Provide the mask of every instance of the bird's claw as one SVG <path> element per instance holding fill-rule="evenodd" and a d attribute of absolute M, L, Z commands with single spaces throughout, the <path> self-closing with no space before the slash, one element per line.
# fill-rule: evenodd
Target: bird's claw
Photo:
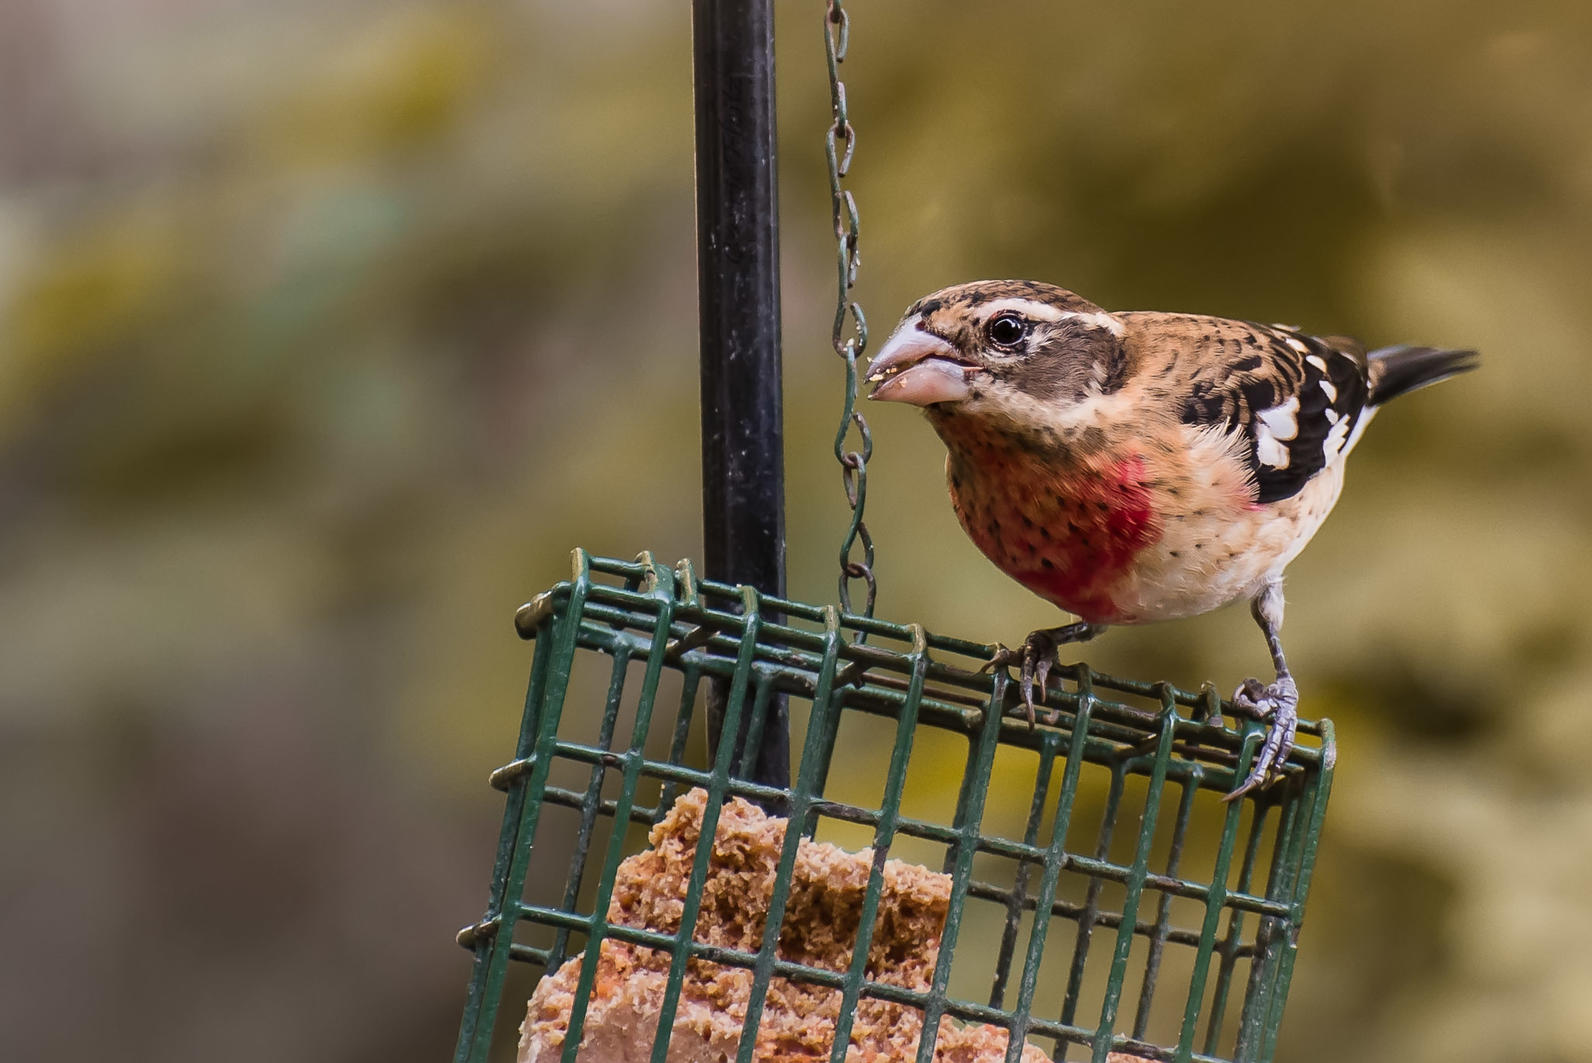
<path fill-rule="evenodd" d="M 1015 664 L 1020 666 L 1020 688 L 1027 721 L 1031 729 L 1036 725 L 1036 708 L 1034 693 L 1036 681 L 1040 692 L 1040 703 L 1048 698 L 1048 677 L 1052 669 L 1059 664 L 1058 641 L 1050 630 L 1040 629 L 1029 634 L 1020 649 L 1014 650 L 1000 644 L 996 644 L 996 652 L 980 671 L 985 672 Z"/>
<path fill-rule="evenodd" d="M 1236 710 L 1257 720 L 1270 721 L 1270 726 L 1250 772 L 1241 784 L 1224 796 L 1223 801 L 1233 801 L 1256 789 L 1268 786 L 1282 776 L 1281 767 L 1294 745 L 1298 723 L 1298 695 L 1297 686 L 1291 676 L 1285 673 L 1270 684 L 1262 684 L 1258 679 L 1248 678 L 1234 694 L 1232 701 Z"/>

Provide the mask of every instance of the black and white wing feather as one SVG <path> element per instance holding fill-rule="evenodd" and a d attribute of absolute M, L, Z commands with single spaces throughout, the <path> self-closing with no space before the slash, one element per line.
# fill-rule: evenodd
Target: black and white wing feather
<path fill-rule="evenodd" d="M 1182 410 L 1184 424 L 1223 426 L 1246 437 L 1246 457 L 1254 476 L 1258 503 L 1270 503 L 1293 496 L 1314 476 L 1338 458 L 1352 442 L 1356 427 L 1366 415 L 1369 392 L 1367 359 L 1362 347 L 1353 340 L 1337 337 L 1319 338 L 1282 326 L 1223 321 L 1197 338 L 1202 347 Z"/>

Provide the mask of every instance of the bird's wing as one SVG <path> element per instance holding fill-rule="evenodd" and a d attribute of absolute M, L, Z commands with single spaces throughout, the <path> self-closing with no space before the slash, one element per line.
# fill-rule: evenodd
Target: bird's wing
<path fill-rule="evenodd" d="M 1351 338 L 1310 336 L 1290 327 L 1210 318 L 1185 317 L 1177 330 L 1175 359 L 1181 369 L 1181 419 L 1185 424 L 1226 428 L 1244 436 L 1243 452 L 1254 478 L 1259 503 L 1273 502 L 1297 494 L 1310 479 L 1346 452 L 1368 402 L 1367 364 L 1363 347 Z"/>

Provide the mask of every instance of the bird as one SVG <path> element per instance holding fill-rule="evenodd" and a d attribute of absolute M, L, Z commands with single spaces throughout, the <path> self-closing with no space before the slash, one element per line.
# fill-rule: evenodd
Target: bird
<path fill-rule="evenodd" d="M 947 287 L 913 303 L 865 371 L 871 399 L 919 406 L 947 449 L 946 474 L 954 513 L 976 547 L 1005 574 L 1079 620 L 1031 632 L 1016 652 L 999 645 L 987 668 L 1019 665 L 1022 699 L 1032 726 L 1036 679 L 1043 700 L 1060 645 L 1093 639 L 1107 628 L 1191 617 L 1246 600 L 1271 654 L 1273 680 L 1245 679 L 1231 699 L 1236 711 L 1269 724 L 1250 772 L 1224 799 L 1231 800 L 1276 781 L 1296 739 L 1300 692 L 1283 652 L 1284 571 L 1316 533 L 1340 496 L 1346 459 L 1381 406 L 1395 397 L 1477 367 L 1476 351 L 1405 345 L 1371 350 L 1348 336 L 1312 336 L 1295 327 L 1194 314 L 1147 311 L 1110 312 L 1067 289 L 1035 280 L 983 280 Z"/>

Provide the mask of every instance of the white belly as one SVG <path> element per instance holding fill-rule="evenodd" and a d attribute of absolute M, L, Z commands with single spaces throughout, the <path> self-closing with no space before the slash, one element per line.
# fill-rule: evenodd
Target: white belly
<path fill-rule="evenodd" d="M 1169 517 L 1162 526 L 1160 538 L 1139 556 L 1132 572 L 1112 594 L 1128 624 L 1195 616 L 1252 597 L 1302 551 L 1335 505 L 1343 484 L 1342 461 L 1322 471 L 1295 496 L 1253 509 L 1220 509 Z"/>

